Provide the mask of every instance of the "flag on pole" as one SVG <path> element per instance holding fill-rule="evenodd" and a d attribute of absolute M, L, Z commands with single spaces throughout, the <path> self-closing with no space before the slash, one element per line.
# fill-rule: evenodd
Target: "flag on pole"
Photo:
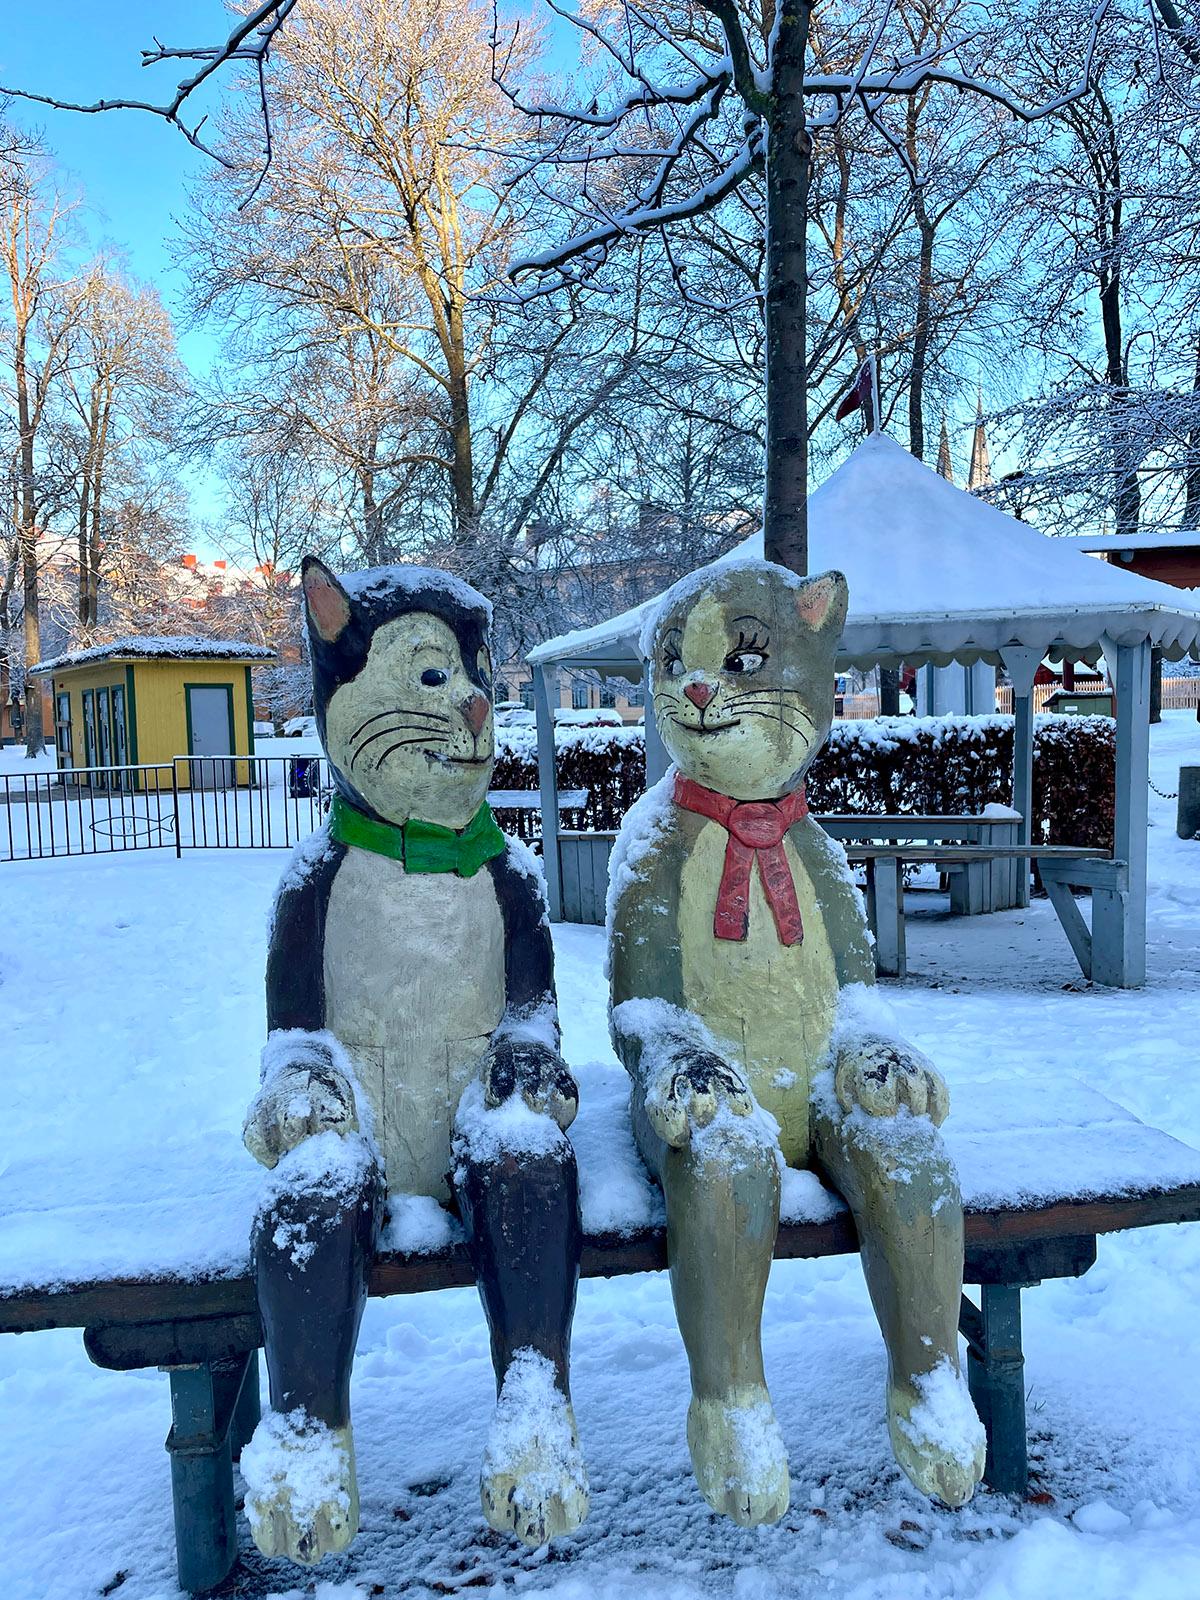
<path fill-rule="evenodd" d="M 872 354 L 862 365 L 851 388 L 841 402 L 835 414 L 835 420 L 842 421 L 854 411 L 861 409 L 864 415 L 865 430 L 869 434 L 877 432 L 879 415 L 876 357 Z"/>

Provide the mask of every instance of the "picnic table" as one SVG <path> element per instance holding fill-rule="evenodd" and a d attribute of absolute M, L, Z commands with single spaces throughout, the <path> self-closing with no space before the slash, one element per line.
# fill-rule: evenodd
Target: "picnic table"
<path fill-rule="evenodd" d="M 905 818 L 855 819 L 859 839 L 869 832 L 873 842 L 854 842 L 841 834 L 849 863 L 866 868 L 868 917 L 875 940 L 876 970 L 882 976 L 905 977 L 907 968 L 903 885 L 905 865 L 929 864 L 945 871 L 976 868 L 991 871 L 1001 864 L 1037 863 L 1043 884 L 1085 978 L 1093 978 L 1094 957 L 1091 931 L 1074 898 L 1072 888 L 1090 888 L 1094 894 L 1122 895 L 1128 891 L 1128 867 L 1097 847 L 1046 844 L 930 842 L 923 838 L 899 839 L 888 835 L 904 832 Z M 1000 908 L 993 905 L 979 905 L 979 910 Z M 945 819 L 948 825 L 960 819 Z"/>
<path fill-rule="evenodd" d="M 251 1221 L 263 1176 L 231 1130 L 184 1133 L 171 1149 L 139 1151 L 138 1166 L 117 1165 L 103 1152 L 56 1169 L 56 1202 L 45 1201 L 45 1160 L 32 1153 L 5 1170 L 0 1198 L 0 1333 L 79 1326 L 91 1360 L 113 1371 L 162 1366 L 170 1372 L 172 1425 L 168 1435 L 180 1586 L 197 1591 L 221 1582 L 237 1556 L 232 1464 L 259 1418 L 257 1351 L 261 1337 L 247 1255 Z M 994 1490 L 1020 1494 L 1028 1484 L 1020 1294 L 1042 1280 L 1083 1275 L 1096 1260 L 1098 1235 L 1121 1229 L 1200 1219 L 1200 1154 L 1075 1080 L 1005 1079 L 952 1083 L 952 1114 L 943 1131 L 959 1171 L 966 1213 L 966 1282 L 979 1290 L 977 1302 L 964 1296 L 960 1324 L 968 1343 L 968 1382 L 989 1439 L 985 1480 Z M 620 1069 L 591 1066 L 580 1070 L 580 1114 L 570 1133 L 578 1155 L 585 1240 L 583 1275 L 612 1277 L 666 1267 L 663 1202 L 637 1157 L 628 1118 L 628 1083 Z M 440 1234 L 429 1229 L 430 1203 L 394 1196 L 383 1249 L 374 1263 L 369 1292 L 379 1296 L 466 1286 L 473 1281 L 458 1225 L 447 1214 Z M 812 1258 L 856 1251 L 854 1226 L 844 1204 L 809 1172 L 785 1172 L 777 1259 Z"/>

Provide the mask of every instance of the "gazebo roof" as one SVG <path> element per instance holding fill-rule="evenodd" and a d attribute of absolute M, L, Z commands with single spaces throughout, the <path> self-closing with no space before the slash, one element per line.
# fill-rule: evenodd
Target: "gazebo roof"
<path fill-rule="evenodd" d="M 1004 649 L 1033 649 L 1037 654 L 1096 660 L 1107 646 L 1148 640 L 1176 660 L 1200 645 L 1200 595 L 1147 579 L 1084 554 L 1074 541 L 1049 537 L 948 482 L 885 435 L 871 435 L 809 499 L 809 568 L 814 574 L 834 567 L 845 573 L 850 587 L 850 606 L 838 661 L 865 668 L 875 664 L 1001 661 Z M 657 596 L 605 622 L 552 639 L 529 652 L 529 661 L 640 670 L 639 634 L 661 597 Z M 764 555 L 761 530 L 712 565 Z"/>
<path fill-rule="evenodd" d="M 187 660 L 226 661 L 241 664 L 260 664 L 276 660 L 277 654 L 272 648 L 249 642 L 190 636 L 125 636 L 106 644 L 79 649 L 40 662 L 30 669 L 30 675 L 45 675 L 97 663 L 164 662 Z"/>

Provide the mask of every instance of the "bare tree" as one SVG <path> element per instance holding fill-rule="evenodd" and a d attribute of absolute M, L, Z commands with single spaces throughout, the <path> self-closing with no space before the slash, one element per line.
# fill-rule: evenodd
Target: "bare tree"
<path fill-rule="evenodd" d="M 46 484 L 38 472 L 37 441 L 47 419 L 54 390 L 69 357 L 69 341 L 75 325 L 77 296 L 73 286 L 60 280 L 62 246 L 74 206 L 57 193 L 44 149 L 32 144 L 8 159 L 6 177 L 0 191 L 0 262 L 11 308 L 11 320 L 4 329 L 10 382 L 7 386 L 15 423 L 13 471 L 17 486 L 13 497 L 20 555 L 25 664 L 30 667 L 40 657 L 39 538 L 45 527 Z M 45 743 L 40 694 L 27 696 L 27 756 L 40 755 Z"/>
<path fill-rule="evenodd" d="M 979 30 L 885 61 L 891 7 L 885 5 L 852 66 L 838 72 L 807 70 L 813 0 L 782 0 L 750 29 L 732 0 L 700 0 L 700 15 L 666 6 L 650 10 L 623 0 L 611 31 L 579 14 L 572 17 L 625 85 L 587 103 L 563 104 L 509 88 L 513 102 L 528 112 L 541 134 L 540 155 L 523 169 L 527 180 L 552 197 L 566 223 L 567 238 L 527 257 L 518 270 L 546 281 L 595 281 L 613 250 L 631 236 L 668 229 L 719 206 L 761 169 L 766 189 L 765 313 L 766 353 L 765 541 L 769 557 L 802 572 L 807 566 L 807 215 L 814 134 L 855 111 L 888 136 L 882 114 L 891 102 L 931 85 L 983 95 L 1022 121 L 1040 118 L 1087 92 L 1106 0 L 1083 17 L 1078 73 L 1043 101 L 1031 103 L 1002 76 L 1011 66 L 1011 18 L 995 17 L 990 38 Z M 497 37 L 498 74 L 509 78 L 511 45 L 519 30 Z"/>
<path fill-rule="evenodd" d="M 166 443 L 185 388 L 182 369 L 176 359 L 172 323 L 156 292 L 130 283 L 103 261 L 96 261 L 83 277 L 77 301 L 77 321 L 72 359 L 65 375 L 65 389 L 77 436 L 76 499 L 76 538 L 78 573 L 78 621 L 85 640 L 100 621 L 100 592 L 110 531 L 120 527 L 109 506 L 110 495 L 122 489 L 128 506 L 128 491 L 139 476 L 135 467 L 150 445 Z"/>

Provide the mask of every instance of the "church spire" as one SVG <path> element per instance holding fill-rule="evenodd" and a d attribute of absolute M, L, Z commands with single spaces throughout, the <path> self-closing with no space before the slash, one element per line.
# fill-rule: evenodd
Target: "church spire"
<path fill-rule="evenodd" d="M 949 440 L 945 416 L 943 415 L 941 421 L 941 429 L 939 449 L 937 463 L 937 473 L 952 484 L 954 479 Z"/>
<path fill-rule="evenodd" d="M 967 489 L 972 492 L 990 485 L 992 481 L 990 456 L 983 418 L 981 384 L 977 392 L 977 412 L 971 450 Z"/>

